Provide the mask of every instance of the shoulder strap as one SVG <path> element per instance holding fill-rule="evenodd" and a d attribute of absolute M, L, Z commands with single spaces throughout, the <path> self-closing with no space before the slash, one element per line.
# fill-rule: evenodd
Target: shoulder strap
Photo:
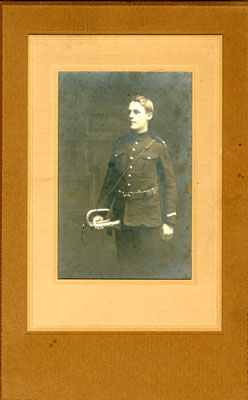
<path fill-rule="evenodd" d="M 156 136 L 156 139 L 167 148 L 167 144 L 166 143 L 163 139 L 158 136 Z"/>
<path fill-rule="evenodd" d="M 141 153 L 138 154 L 138 155 L 129 165 L 122 173 L 121 175 L 116 182 L 107 195 L 106 197 L 107 199 L 119 183 L 123 177 L 127 172 L 129 169 L 130 165 L 134 165 L 137 160 L 143 155 L 145 151 L 149 149 L 153 144 L 155 141 L 155 139 L 152 139 Z"/>

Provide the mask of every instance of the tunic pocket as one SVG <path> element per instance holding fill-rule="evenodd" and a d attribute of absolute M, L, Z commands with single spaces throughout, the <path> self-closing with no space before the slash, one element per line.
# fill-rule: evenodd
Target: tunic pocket
<path fill-rule="evenodd" d="M 116 170 L 120 173 L 126 168 L 127 158 L 127 154 L 124 152 L 117 152 L 113 154 L 115 162 L 116 168 Z"/>
<path fill-rule="evenodd" d="M 144 154 L 146 155 L 142 155 L 139 160 L 136 161 L 137 165 L 135 168 L 135 172 L 137 176 L 147 177 L 154 176 L 152 175 L 156 174 L 156 170 L 157 156 L 153 154 Z"/>

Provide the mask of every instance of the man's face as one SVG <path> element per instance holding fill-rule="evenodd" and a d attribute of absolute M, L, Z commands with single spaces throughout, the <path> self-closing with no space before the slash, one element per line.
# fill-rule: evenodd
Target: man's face
<path fill-rule="evenodd" d="M 129 112 L 130 128 L 138 133 L 142 133 L 147 131 L 149 121 L 152 117 L 152 113 L 147 113 L 145 109 L 140 103 L 133 101 L 129 104 Z"/>

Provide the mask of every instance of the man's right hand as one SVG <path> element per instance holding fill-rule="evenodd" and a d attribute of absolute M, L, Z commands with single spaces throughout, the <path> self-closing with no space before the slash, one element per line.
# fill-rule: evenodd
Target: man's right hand
<path fill-rule="evenodd" d="M 96 215 L 93 219 L 92 221 L 94 226 L 96 230 L 102 230 L 105 229 L 101 226 L 99 226 L 98 227 L 97 222 L 103 221 L 105 219 L 100 215 Z"/>

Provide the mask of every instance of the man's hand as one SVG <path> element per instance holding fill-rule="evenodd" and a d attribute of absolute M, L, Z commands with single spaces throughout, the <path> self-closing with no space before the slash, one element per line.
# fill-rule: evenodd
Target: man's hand
<path fill-rule="evenodd" d="M 174 231 L 174 227 L 170 225 L 168 225 L 165 223 L 164 223 L 161 228 L 161 239 L 167 241 L 171 240 L 173 237 Z"/>
<path fill-rule="evenodd" d="M 96 223 L 101 221 L 105 219 L 100 215 L 96 215 L 93 219 L 92 221 L 96 230 L 102 230 L 105 229 L 101 226 L 98 226 Z"/>

